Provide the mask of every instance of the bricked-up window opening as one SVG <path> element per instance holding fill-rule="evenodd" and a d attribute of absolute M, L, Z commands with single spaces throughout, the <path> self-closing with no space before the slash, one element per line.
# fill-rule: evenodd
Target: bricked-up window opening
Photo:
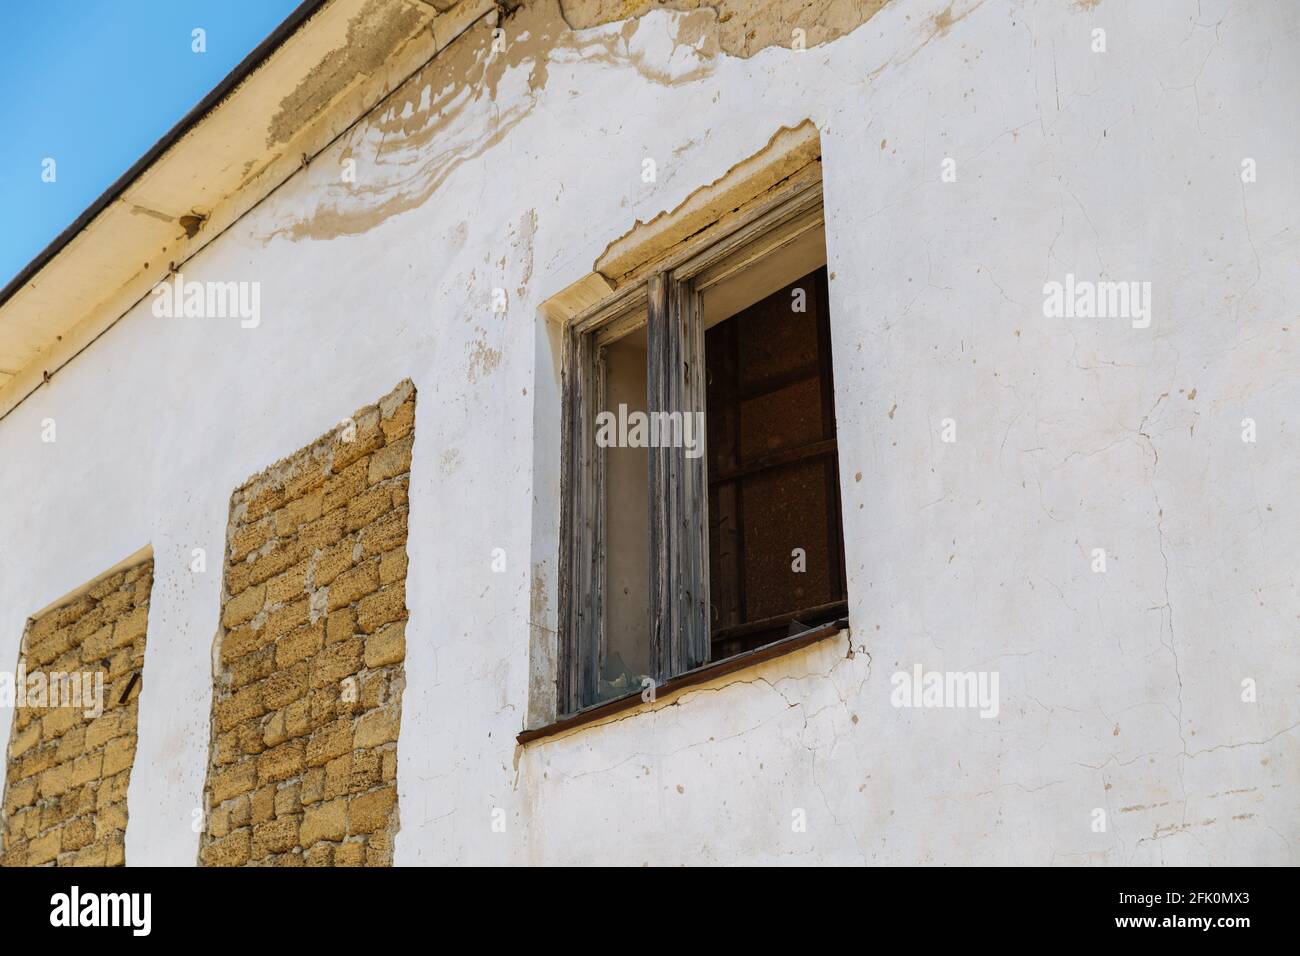
<path fill-rule="evenodd" d="M 232 494 L 225 567 L 221 625 L 214 676 L 211 737 L 199 860 L 202 865 L 385 866 L 391 864 L 398 821 L 396 774 L 405 653 L 408 502 L 417 394 L 408 380 L 376 403 L 355 412 L 333 431 L 249 480 Z"/>
<path fill-rule="evenodd" d="M 113 572 L 84 589 L 78 596 L 28 622 L 16 674 L 22 681 L 0 691 L 0 706 L 15 706 L 7 763 L 0 866 L 115 866 L 124 864 L 128 785 L 136 751 L 139 701 L 154 564 L 151 558 Z"/>
<path fill-rule="evenodd" d="M 719 660 L 843 616 L 847 611 L 831 362 L 826 271 L 824 266 L 706 331 L 711 659 Z"/>
<path fill-rule="evenodd" d="M 563 716 L 660 685 L 698 668 L 844 618 L 847 608 L 830 347 L 826 262 L 820 180 L 799 180 L 692 239 L 570 322 L 564 332 L 560 624 L 557 710 Z M 639 443 L 635 415 L 646 416 Z"/>

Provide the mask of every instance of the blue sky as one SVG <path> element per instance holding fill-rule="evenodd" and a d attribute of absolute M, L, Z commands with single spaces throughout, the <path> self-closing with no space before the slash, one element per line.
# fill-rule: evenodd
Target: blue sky
<path fill-rule="evenodd" d="M 36 0 L 6 5 L 0 37 L 0 241 L 0 287 L 9 281 L 213 88 L 297 6 L 301 0 Z M 192 52 L 192 30 L 206 30 L 206 53 Z M 42 181 L 44 159 L 55 159 L 55 182 Z"/>

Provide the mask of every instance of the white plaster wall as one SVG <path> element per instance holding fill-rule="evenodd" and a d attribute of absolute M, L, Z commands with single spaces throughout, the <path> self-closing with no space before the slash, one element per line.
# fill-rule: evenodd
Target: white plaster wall
<path fill-rule="evenodd" d="M 0 425 L 0 661 L 16 662 L 24 618 L 150 542 L 156 564 L 126 848 L 130 864 L 193 864 L 207 755 L 211 667 L 230 490 L 410 376 L 419 390 L 411 498 L 407 684 L 399 749 L 399 862 L 1295 863 L 1300 835 L 1296 551 L 1300 543 L 1298 369 L 1300 12 L 1290 2 L 960 3 L 916 2 L 896 2 L 848 37 L 803 53 L 771 48 L 746 61 L 673 46 L 689 15 L 662 13 L 572 36 L 488 68 L 488 82 L 455 91 L 432 66 L 184 267 L 186 279 L 261 281 L 263 322 L 153 318 L 146 300 Z M 530 625 L 554 629 L 558 396 L 536 305 L 589 271 L 607 243 L 760 149 L 776 129 L 810 117 L 822 128 L 852 643 L 837 639 L 686 694 L 662 708 L 517 749 L 528 701 Z M 1152 282 L 1154 322 L 1043 318 L 1042 284 L 1066 275 Z M 998 671 L 1002 713 L 892 708 L 889 675 L 920 661 L 927 669 Z M 518 50 L 551 19 L 542 4 L 516 18 Z M 358 159 L 358 185 L 339 183 L 340 157 Z M 208 550 L 208 574 L 188 571 L 194 547 Z M 505 316 L 490 310 L 496 286 L 511 290 Z M 1107 548 L 1108 572 L 1091 573 L 1092 548 Z M 58 443 L 40 443 L 42 419 L 57 420 Z M 1240 182 L 1242 158 L 1256 159 L 1259 182 Z M 957 443 L 939 441 L 941 419 L 956 419 Z M 1092 28 L 1106 29 L 1108 52 L 1090 52 Z M 940 162 L 956 158 L 958 182 L 940 182 Z M 507 573 L 490 572 L 493 547 L 507 550 Z M 1258 681 L 1258 702 L 1241 702 L 1241 679 Z M 1257 420 L 1258 442 L 1240 441 L 1242 418 Z M 658 160 L 657 182 L 641 182 L 642 158 Z M 1096 807 L 1109 811 L 1107 832 L 1090 828 Z M 506 832 L 492 832 L 492 809 L 506 810 Z"/>

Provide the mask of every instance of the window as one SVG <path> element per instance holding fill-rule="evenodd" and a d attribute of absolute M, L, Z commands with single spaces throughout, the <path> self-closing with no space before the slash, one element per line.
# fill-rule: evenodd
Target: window
<path fill-rule="evenodd" d="M 564 340 L 559 692 L 558 711 L 564 715 L 658 686 L 685 673 L 843 618 L 847 607 L 820 178 L 766 196 L 694 237 L 568 323 Z"/>

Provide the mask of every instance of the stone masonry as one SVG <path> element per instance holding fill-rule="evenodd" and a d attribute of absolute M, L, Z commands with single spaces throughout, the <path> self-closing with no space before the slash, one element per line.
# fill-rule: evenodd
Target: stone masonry
<path fill-rule="evenodd" d="M 408 380 L 374 405 L 362 409 L 322 438 L 248 481 L 232 495 L 220 629 L 216 649 L 210 753 L 205 795 L 206 821 L 199 854 L 202 865 L 391 865 L 398 820 L 396 778 L 401 696 L 404 686 L 408 500 L 416 395 Z"/>
<path fill-rule="evenodd" d="M 136 749 L 137 717 L 154 564 L 151 559 L 103 578 L 78 597 L 30 621 L 23 636 L 18 672 L 24 679 L 27 707 L 17 700 L 9 748 L 3 811 L 3 865 L 103 866 L 124 864 L 128 784 Z"/>

